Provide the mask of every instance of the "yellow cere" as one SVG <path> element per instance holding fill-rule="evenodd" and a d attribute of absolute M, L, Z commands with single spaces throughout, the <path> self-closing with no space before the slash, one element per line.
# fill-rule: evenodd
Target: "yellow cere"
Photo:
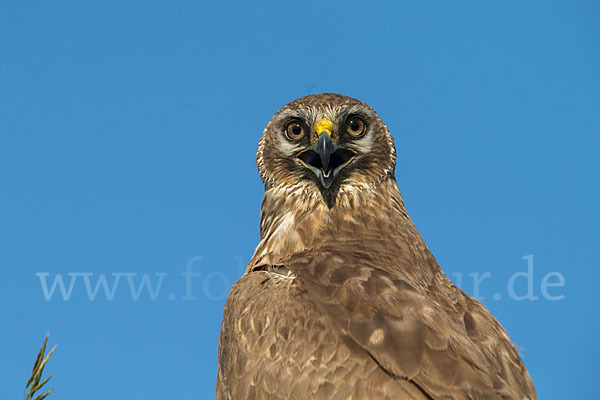
<path fill-rule="evenodd" d="M 333 132 L 333 123 L 327 119 L 323 118 L 316 123 L 315 130 L 318 136 L 320 136 L 323 131 L 326 131 L 329 136 L 331 136 Z"/>

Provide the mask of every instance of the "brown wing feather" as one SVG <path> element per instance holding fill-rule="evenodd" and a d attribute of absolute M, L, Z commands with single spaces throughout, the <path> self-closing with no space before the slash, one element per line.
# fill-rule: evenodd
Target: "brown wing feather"
<path fill-rule="evenodd" d="M 503 328 L 483 306 L 456 287 L 442 275 L 428 288 L 416 287 L 392 273 L 378 268 L 378 262 L 365 253 L 347 253 L 320 251 L 296 255 L 285 261 L 284 265 L 296 274 L 296 283 L 304 299 L 332 321 L 340 337 L 347 337 L 355 343 L 375 361 L 390 377 L 412 381 L 432 398 L 473 399 L 536 399 L 534 387 L 514 347 Z"/>
<path fill-rule="evenodd" d="M 313 295 L 298 288 L 298 278 L 288 278 L 272 272 L 251 272 L 242 277 L 233 287 L 226 303 L 219 345 L 219 369 L 217 383 L 217 399 L 404 399 L 427 400 L 419 388 L 406 380 L 391 377 L 359 346 L 339 329 L 334 318 L 315 307 L 315 302 L 308 300 Z"/>

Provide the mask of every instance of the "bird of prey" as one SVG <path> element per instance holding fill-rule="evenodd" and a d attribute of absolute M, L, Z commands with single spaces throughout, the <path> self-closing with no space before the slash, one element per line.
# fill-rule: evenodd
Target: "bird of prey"
<path fill-rule="evenodd" d="M 260 222 L 260 241 L 244 275 L 233 286 L 226 301 L 218 349 L 219 363 L 216 393 L 218 399 L 537 399 L 536 392 L 530 376 L 505 330 L 484 306 L 450 282 L 427 247 L 408 215 L 394 176 L 396 153 L 393 137 L 373 109 L 359 100 L 336 94 L 324 93 L 300 98 L 286 105 L 271 118 L 259 142 L 257 164 L 265 189 Z"/>

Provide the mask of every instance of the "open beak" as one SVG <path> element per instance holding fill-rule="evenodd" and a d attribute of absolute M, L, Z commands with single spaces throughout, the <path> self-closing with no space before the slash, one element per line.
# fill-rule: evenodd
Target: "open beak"
<path fill-rule="evenodd" d="M 355 156 L 355 152 L 351 150 L 341 148 L 332 142 L 330 135 L 326 132 L 321 132 L 319 139 L 315 145 L 299 154 L 298 157 L 304 166 L 311 170 L 318 178 L 324 188 L 328 189 L 337 175 L 351 160 Z"/>

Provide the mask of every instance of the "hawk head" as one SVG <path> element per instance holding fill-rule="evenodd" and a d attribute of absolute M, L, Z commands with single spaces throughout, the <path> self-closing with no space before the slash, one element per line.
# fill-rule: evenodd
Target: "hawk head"
<path fill-rule="evenodd" d="M 356 99 L 336 94 L 323 93 L 304 97 L 293 101 L 282 108 L 273 116 L 265 129 L 259 144 L 257 155 L 257 164 L 262 180 L 267 187 L 301 188 L 310 191 L 319 192 L 325 197 L 342 190 L 375 185 L 394 174 L 396 152 L 393 139 L 388 130 L 372 108 Z"/>

